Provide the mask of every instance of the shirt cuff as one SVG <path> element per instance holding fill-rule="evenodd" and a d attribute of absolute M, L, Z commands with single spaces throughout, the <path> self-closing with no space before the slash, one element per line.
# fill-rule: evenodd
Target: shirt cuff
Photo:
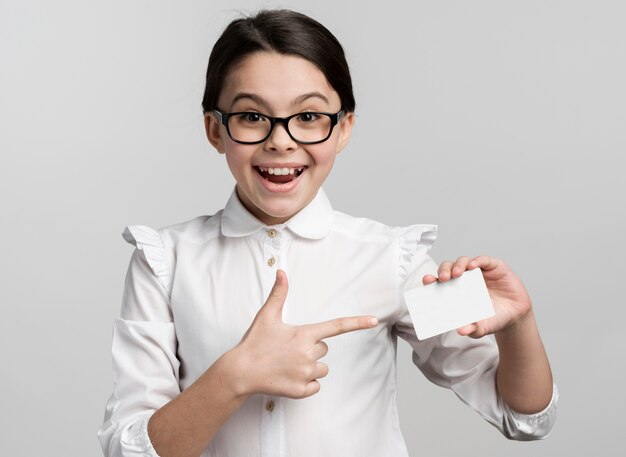
<path fill-rule="evenodd" d="M 128 451 L 133 451 L 128 455 L 136 455 L 155 457 L 159 457 L 154 448 L 148 434 L 148 423 L 151 416 L 147 416 L 133 423 L 122 435 L 121 440 L 122 448 Z"/>
<path fill-rule="evenodd" d="M 553 388 L 552 397 L 548 405 L 542 411 L 531 414 L 520 413 L 513 410 L 503 401 L 503 407 L 506 412 L 504 419 L 504 426 L 506 436 L 511 439 L 524 441 L 544 439 L 548 436 L 556 420 L 556 412 L 558 400 L 558 392 L 556 384 L 553 383 Z"/>

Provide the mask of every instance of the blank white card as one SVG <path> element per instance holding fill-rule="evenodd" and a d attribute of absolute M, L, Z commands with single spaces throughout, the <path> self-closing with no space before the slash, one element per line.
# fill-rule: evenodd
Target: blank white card
<path fill-rule="evenodd" d="M 493 316 L 495 312 L 481 270 L 478 268 L 464 272 L 461 277 L 444 282 L 438 282 L 406 291 L 404 296 L 418 339 L 423 340 L 431 337 Z"/>

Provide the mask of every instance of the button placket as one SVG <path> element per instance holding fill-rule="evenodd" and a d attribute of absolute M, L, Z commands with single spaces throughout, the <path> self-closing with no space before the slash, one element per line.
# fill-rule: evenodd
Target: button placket
<path fill-rule="evenodd" d="M 261 405 L 261 457 L 282 457 L 286 456 L 285 441 L 284 412 L 279 398 L 263 395 L 263 401 Z M 263 272 L 263 288 L 265 296 L 268 296 L 275 282 L 277 268 L 287 271 L 285 253 L 288 241 L 283 230 L 266 228 L 262 235 L 263 265 L 259 266 Z"/>
<path fill-rule="evenodd" d="M 261 421 L 261 457 L 286 457 L 285 443 L 284 418 L 283 412 L 280 406 L 280 399 L 267 396 L 263 396 L 264 400 Z"/>
<path fill-rule="evenodd" d="M 265 231 L 266 235 L 264 242 L 264 255 L 267 260 L 266 261 L 267 266 L 273 269 L 277 264 L 279 260 L 280 256 L 279 254 L 281 246 L 281 240 L 280 233 L 275 229 L 268 229 Z"/>

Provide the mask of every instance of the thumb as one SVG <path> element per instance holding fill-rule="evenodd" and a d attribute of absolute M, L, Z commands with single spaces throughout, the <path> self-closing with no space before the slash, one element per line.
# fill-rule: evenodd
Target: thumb
<path fill-rule="evenodd" d="M 283 270 L 278 269 L 276 273 L 276 279 L 272 289 L 267 299 L 260 312 L 267 316 L 273 320 L 278 320 L 282 321 L 282 311 L 284 303 L 285 302 L 288 290 L 288 283 L 286 275 Z"/>

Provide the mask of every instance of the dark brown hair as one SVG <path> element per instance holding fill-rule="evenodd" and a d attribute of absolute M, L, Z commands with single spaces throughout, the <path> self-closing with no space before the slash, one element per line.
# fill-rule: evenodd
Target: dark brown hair
<path fill-rule="evenodd" d="M 229 24 L 215 44 L 209 58 L 202 108 L 205 113 L 217 107 L 217 101 L 224 84 L 224 80 L 229 71 L 247 56 L 255 52 L 263 51 L 276 52 L 283 54 L 300 56 L 316 65 L 339 95 L 342 104 L 341 108 L 349 112 L 354 112 L 355 104 L 350 73 L 342 46 L 333 34 L 320 23 L 303 14 L 288 10 L 263 10 L 252 16 L 237 19 Z"/>

